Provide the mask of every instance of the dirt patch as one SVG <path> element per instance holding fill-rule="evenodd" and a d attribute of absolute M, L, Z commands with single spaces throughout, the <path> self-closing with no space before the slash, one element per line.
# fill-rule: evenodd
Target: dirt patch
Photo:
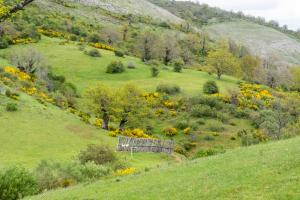
<path fill-rule="evenodd" d="M 94 137 L 94 132 L 85 128 L 81 126 L 72 124 L 69 124 L 64 127 L 69 131 L 67 132 L 69 132 L 81 137 L 85 138 L 89 138 L 89 139 Z"/>

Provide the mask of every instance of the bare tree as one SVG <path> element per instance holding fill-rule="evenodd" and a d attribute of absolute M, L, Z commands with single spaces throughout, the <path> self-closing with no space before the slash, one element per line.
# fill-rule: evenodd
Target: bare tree
<path fill-rule="evenodd" d="M 15 52 L 11 55 L 10 60 L 13 65 L 17 66 L 18 69 L 22 71 L 32 75 L 39 71 L 39 70 L 45 66 L 45 61 L 42 55 L 36 50 L 32 48 L 26 48 L 28 49 L 23 49 Z"/>

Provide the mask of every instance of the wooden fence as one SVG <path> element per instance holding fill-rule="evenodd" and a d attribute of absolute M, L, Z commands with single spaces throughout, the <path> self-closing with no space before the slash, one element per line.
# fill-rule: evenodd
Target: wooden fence
<path fill-rule="evenodd" d="M 170 154 L 173 152 L 174 146 L 174 142 L 170 140 L 147 139 L 135 138 L 125 137 L 121 136 L 117 139 L 119 140 L 117 148 L 117 151 L 121 151 L 140 152 L 161 152 Z"/>

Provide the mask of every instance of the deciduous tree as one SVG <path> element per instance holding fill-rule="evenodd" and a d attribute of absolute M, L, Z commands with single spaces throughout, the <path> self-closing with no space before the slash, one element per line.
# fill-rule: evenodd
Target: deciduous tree
<path fill-rule="evenodd" d="M 220 79 L 223 74 L 239 74 L 240 72 L 240 64 L 239 62 L 227 49 L 223 48 L 218 48 L 218 49 L 209 53 L 207 59 L 207 64 L 212 67 L 212 68 L 215 72 L 217 74 L 217 78 Z"/>

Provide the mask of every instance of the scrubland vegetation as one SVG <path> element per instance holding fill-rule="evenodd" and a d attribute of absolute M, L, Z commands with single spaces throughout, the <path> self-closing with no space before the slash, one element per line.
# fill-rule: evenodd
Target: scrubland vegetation
<path fill-rule="evenodd" d="M 148 199 L 173 196 L 179 199 L 192 199 L 202 197 L 206 199 L 250 197 L 256 191 L 260 191 L 254 197 L 275 198 L 278 192 L 262 187 L 267 183 L 277 188 L 281 178 L 285 181 L 299 170 L 296 166 L 299 139 L 290 139 L 299 136 L 300 124 L 299 68 L 281 68 L 275 58 L 266 59 L 252 55 L 248 47 L 227 38 L 214 39 L 200 28 L 216 17 L 213 13 L 207 22 L 201 21 L 205 17 L 194 14 L 199 20 L 169 22 L 146 16 L 110 12 L 70 1 L 51 1 L 47 2 L 61 8 L 78 10 L 90 9 L 104 17 L 118 23 L 91 21 L 75 12 L 65 13 L 45 8 L 42 2 L 21 1 L 21 7 L 27 8 L 15 14 L 14 6 L 18 1 L 7 2 L 0 0 L 0 107 L 1 124 L 0 135 L 0 199 L 18 199 L 60 188 L 65 188 L 79 184 L 100 181 L 88 186 L 80 185 L 63 192 L 59 190 L 36 198 L 62 199 L 93 198 L 101 193 L 100 197 L 112 199 L 137 198 L 150 187 Z M 173 155 L 138 153 L 132 155 L 114 151 L 118 136 L 174 140 L 175 144 Z M 258 20 L 236 14 L 220 11 L 219 23 L 238 17 L 253 21 Z M 164 6 L 175 14 L 191 3 L 174 3 L 164 2 Z M 293 187 L 286 193 L 282 193 L 282 198 L 297 197 L 296 188 L 299 182 L 296 176 Z M 168 185 L 165 192 L 157 193 L 155 186 Z M 277 27 L 272 27 L 295 37 L 296 33 Z M 236 191 L 239 184 L 243 184 L 239 194 L 233 194 L 227 190 Z M 185 190 L 179 194 L 180 188 L 191 186 L 191 191 Z M 191 17 L 182 12 L 180 17 L 187 20 Z M 125 187 L 120 187 L 116 184 L 129 186 L 122 192 Z M 94 189 L 99 184 L 100 188 L 96 193 Z M 286 170 L 277 166 L 284 166 L 292 171 Z M 204 8 L 213 9 L 202 5 L 199 12 Z M 272 26 L 264 21 L 263 26 Z M 109 188 L 109 194 L 102 193 Z M 285 153 L 294 155 L 287 158 Z M 285 149 L 285 145 L 290 145 L 290 149 Z M 234 185 L 226 185 L 230 180 Z M 241 178 L 231 180 L 232 176 Z M 286 186 L 290 186 L 291 182 L 287 181 Z M 208 181 L 208 187 L 202 184 Z M 158 176 L 165 176 L 161 181 Z M 182 163 L 178 167 L 175 162 Z M 271 177 L 264 182 L 266 176 Z M 253 178 L 260 177 L 257 182 Z"/>

